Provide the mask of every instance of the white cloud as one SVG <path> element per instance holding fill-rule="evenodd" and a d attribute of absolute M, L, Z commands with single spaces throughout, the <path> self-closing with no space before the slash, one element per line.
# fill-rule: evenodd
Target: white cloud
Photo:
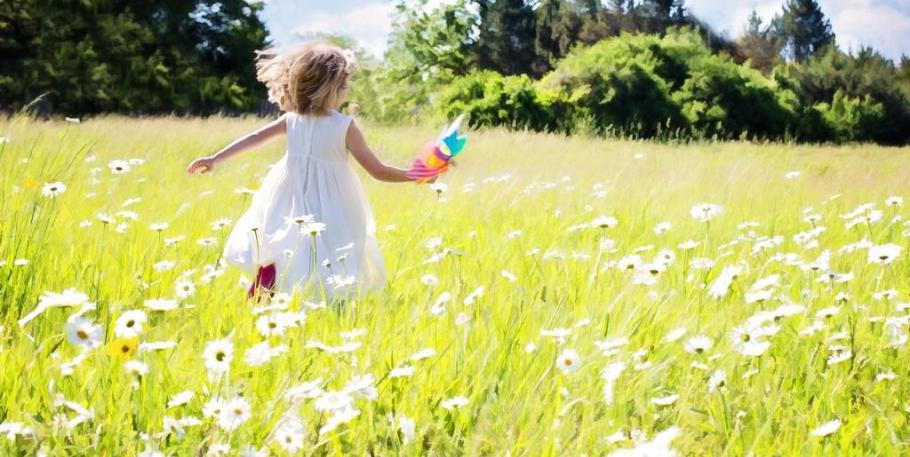
<path fill-rule="evenodd" d="M 902 52 L 910 54 L 910 3 L 905 0 L 826 0 L 820 3 L 822 10 L 830 21 L 839 46 L 844 50 L 857 50 L 860 44 L 870 45 L 891 59 L 899 59 Z M 720 32 L 725 32 L 730 38 L 742 35 L 752 10 L 756 10 L 766 25 L 772 17 L 782 11 L 784 0 L 760 0 L 738 1 L 716 0 L 687 0 L 686 5 L 691 13 L 705 20 Z"/>
<path fill-rule="evenodd" d="M 773 15 L 781 10 L 782 0 L 739 1 L 735 2 L 712 0 L 689 0 L 685 4 L 689 12 L 709 23 L 713 27 L 731 37 L 736 37 L 742 34 L 745 29 L 749 17 L 754 9 L 763 19 L 766 25 Z"/>
<path fill-rule="evenodd" d="M 372 53 L 378 55 L 382 54 L 386 46 L 386 41 L 392 29 L 391 23 L 395 8 L 393 4 L 385 2 L 371 2 L 339 14 L 333 14 L 329 12 L 320 11 L 310 14 L 306 20 L 292 29 L 292 33 L 298 37 L 304 38 L 315 33 L 330 33 L 346 35 L 357 40 L 359 44 Z"/>
<path fill-rule="evenodd" d="M 859 6 L 849 6 L 839 11 L 831 17 L 832 26 L 836 33 L 839 45 L 842 49 L 856 51 L 862 45 L 870 45 L 887 57 L 899 60 L 901 53 L 910 54 L 910 15 L 904 14 L 889 6 L 884 5 L 876 6 Z"/>

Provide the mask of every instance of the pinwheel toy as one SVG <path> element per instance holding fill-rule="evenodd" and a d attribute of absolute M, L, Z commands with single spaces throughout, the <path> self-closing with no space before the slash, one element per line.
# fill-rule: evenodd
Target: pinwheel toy
<path fill-rule="evenodd" d="M 462 114 L 453 122 L 445 127 L 435 141 L 428 142 L 414 160 L 410 168 L 406 173 L 407 178 L 415 179 L 418 184 L 423 183 L 436 176 L 446 171 L 451 160 L 463 150 L 467 137 L 459 134 L 459 129 L 464 117 Z"/>

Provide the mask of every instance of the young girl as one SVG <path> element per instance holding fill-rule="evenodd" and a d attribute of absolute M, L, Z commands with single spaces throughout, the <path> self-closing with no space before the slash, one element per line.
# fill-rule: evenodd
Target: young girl
<path fill-rule="evenodd" d="M 241 152 L 261 145 L 283 134 L 287 134 L 287 151 L 266 175 L 249 208 L 237 222 L 224 247 L 224 257 L 229 262 L 256 276 L 248 294 L 252 298 L 261 287 L 271 291 L 291 292 L 317 278 L 328 295 L 353 289 L 367 290 L 381 288 L 385 285 L 384 263 L 375 238 L 375 223 L 361 183 L 348 161 L 348 151 L 374 179 L 389 182 L 413 181 L 405 175 L 406 170 L 386 165 L 379 160 L 367 145 L 361 132 L 351 118 L 336 111 L 346 97 L 355 62 L 351 55 L 336 46 L 320 43 L 305 45 L 294 51 L 283 55 L 260 57 L 257 61 L 258 77 L 268 88 L 269 100 L 277 103 L 285 113 L 277 120 L 238 139 L 213 155 L 194 160 L 187 168 L 188 173 L 209 173 L 220 163 Z"/>

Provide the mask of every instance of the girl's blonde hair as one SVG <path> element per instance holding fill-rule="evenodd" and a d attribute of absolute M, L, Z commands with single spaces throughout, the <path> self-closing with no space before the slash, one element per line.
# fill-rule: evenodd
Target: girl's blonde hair
<path fill-rule="evenodd" d="M 356 67 L 356 60 L 351 52 L 327 43 L 318 42 L 305 44 L 287 53 L 279 53 L 272 49 L 257 52 L 257 79 L 265 84 L 268 90 L 269 101 L 276 103 L 282 110 L 306 114 L 325 115 L 340 102 L 340 94 Z"/>

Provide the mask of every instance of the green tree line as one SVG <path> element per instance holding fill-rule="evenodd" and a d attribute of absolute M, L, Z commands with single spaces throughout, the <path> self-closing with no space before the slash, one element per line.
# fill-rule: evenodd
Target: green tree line
<path fill-rule="evenodd" d="M 38 111 L 68 115 L 79 115 L 107 112 L 140 113 L 185 113 L 242 112 L 256 110 L 266 92 L 255 79 L 254 50 L 265 47 L 267 32 L 259 16 L 263 3 L 240 0 L 167 0 L 148 2 L 121 0 L 3 0 L 0 4 L 0 110 L 15 111 L 37 99 Z"/>
<path fill-rule="evenodd" d="M 471 124 L 568 133 L 582 132 L 643 138 L 739 138 L 825 142 L 870 141 L 886 144 L 910 143 L 910 59 L 902 58 L 899 66 L 867 46 L 849 54 L 839 50 L 830 24 L 815 0 L 786 0 L 777 14 L 766 22 L 754 12 L 742 36 L 730 41 L 690 14 L 682 0 L 616 0 L 604 4 L 597 0 L 464 0 L 430 10 L 425 0 L 399 2 L 399 16 L 382 69 L 369 82 L 380 99 L 367 101 L 365 114 L 388 121 L 427 117 L 443 118 L 467 111 Z"/>
<path fill-rule="evenodd" d="M 361 62 L 350 97 L 364 117 L 391 123 L 435 121 L 466 111 L 473 126 L 497 126 L 553 132 L 632 136 L 638 138 L 743 138 L 824 142 L 871 141 L 887 144 L 910 143 L 910 58 L 896 64 L 869 47 L 845 54 L 836 47 L 836 36 L 816 0 L 784 0 L 778 13 L 766 20 L 754 13 L 740 36 L 735 40 L 718 33 L 689 12 L 683 0 L 455 0 L 432 8 L 427 0 L 400 0 L 386 54 L 381 58 L 370 56 L 347 37 L 321 36 L 356 50 Z M 169 0 L 142 3 L 123 0 L 7 0 L 0 3 L 0 110 L 13 112 L 40 98 L 31 108 L 41 113 L 72 116 L 106 112 L 203 114 L 256 112 L 268 107 L 263 86 L 255 80 L 254 51 L 269 46 L 267 32 L 259 16 L 263 2 L 236 0 Z"/>

